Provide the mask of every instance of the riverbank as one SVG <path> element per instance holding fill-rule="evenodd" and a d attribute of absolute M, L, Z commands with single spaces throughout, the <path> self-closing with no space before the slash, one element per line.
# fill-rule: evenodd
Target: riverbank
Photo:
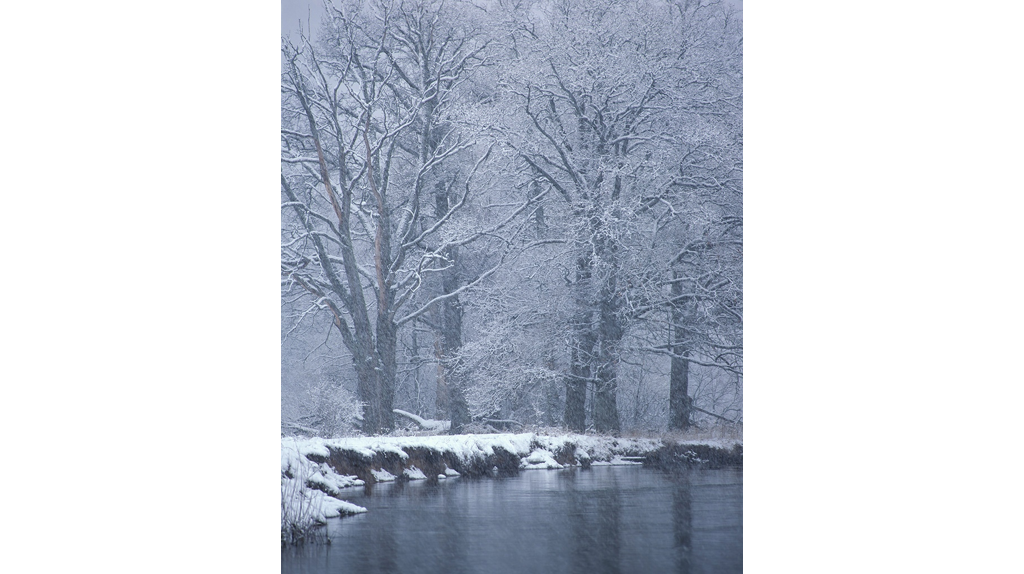
<path fill-rule="evenodd" d="M 282 483 L 282 543 L 300 543 L 310 530 L 328 518 L 363 513 L 366 509 L 343 500 L 345 490 L 355 487 L 372 487 L 375 483 L 399 480 L 447 480 L 462 476 L 510 475 L 526 470 L 609 465 L 641 465 L 657 468 L 742 466 L 742 439 L 717 438 L 684 440 L 612 437 L 568 434 L 554 436 L 530 433 L 390 437 L 354 437 L 333 439 L 282 437 L 281 461 Z"/>

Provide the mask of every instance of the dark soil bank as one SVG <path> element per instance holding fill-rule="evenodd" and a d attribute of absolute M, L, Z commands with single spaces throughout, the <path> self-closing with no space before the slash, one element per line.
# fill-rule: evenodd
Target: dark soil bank
<path fill-rule="evenodd" d="M 464 461 L 452 452 L 428 447 L 403 447 L 408 457 L 404 459 L 396 452 L 375 452 L 371 456 L 357 450 L 328 445 L 329 458 L 310 454 L 306 456 L 315 462 L 326 462 L 340 475 L 356 476 L 370 485 L 377 482 L 372 471 L 384 470 L 401 480 L 405 480 L 404 471 L 415 467 L 424 473 L 428 480 L 436 481 L 438 475 L 443 475 L 448 468 L 466 476 L 501 475 L 505 476 L 518 474 L 523 464 L 523 457 L 499 447 L 492 448 L 494 453 Z M 641 463 L 646 467 L 669 470 L 681 468 L 705 468 L 714 469 L 743 466 L 742 445 L 738 444 L 730 448 L 701 444 L 667 444 L 652 452 L 624 452 L 619 455 L 625 461 Z M 556 462 L 565 466 L 589 467 L 595 462 L 608 462 L 577 457 L 576 445 L 568 444 L 552 453 Z"/>
<path fill-rule="evenodd" d="M 702 444 L 669 444 L 649 455 L 643 461 L 645 466 L 661 469 L 672 470 L 680 467 L 693 468 L 697 467 L 702 468 L 719 469 L 729 467 L 743 467 L 742 445 L 738 444 L 728 449 Z"/>

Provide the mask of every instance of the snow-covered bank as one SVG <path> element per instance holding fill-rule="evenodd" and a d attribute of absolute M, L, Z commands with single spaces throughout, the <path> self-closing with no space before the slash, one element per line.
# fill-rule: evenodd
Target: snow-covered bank
<path fill-rule="evenodd" d="M 317 527 L 325 523 L 328 518 L 367 512 L 364 508 L 337 498 L 343 488 L 362 485 L 364 481 L 338 474 L 325 463 L 311 460 L 326 450 L 313 444 L 282 444 L 281 459 L 281 492 L 282 544 L 298 544 L 313 536 Z"/>
<path fill-rule="evenodd" d="M 393 437 L 356 437 L 333 439 L 282 437 L 281 463 L 282 475 L 282 538 L 287 539 L 286 530 L 301 522 L 307 530 L 331 517 L 366 512 L 365 508 L 341 500 L 346 488 L 394 480 L 448 479 L 464 475 L 475 476 L 516 473 L 521 470 L 558 469 L 573 466 L 646 464 L 652 466 L 742 464 L 742 441 L 735 439 L 715 439 L 680 441 L 577 435 L 572 434 L 554 436 L 526 433 Z"/>
<path fill-rule="evenodd" d="M 473 475 L 543 468 L 549 469 L 596 464 L 641 464 L 642 458 L 655 452 L 665 445 L 658 439 L 630 439 L 576 435 L 549 436 L 528 433 L 394 437 L 356 437 L 336 439 L 301 438 L 282 438 L 282 472 L 284 476 L 290 468 L 308 473 L 313 487 L 333 495 L 341 488 L 394 479 L 401 476 L 410 479 L 436 477 L 440 479 L 463 474 Z"/>

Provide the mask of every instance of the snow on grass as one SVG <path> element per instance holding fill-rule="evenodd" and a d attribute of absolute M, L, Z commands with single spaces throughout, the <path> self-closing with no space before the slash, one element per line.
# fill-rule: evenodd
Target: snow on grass
<path fill-rule="evenodd" d="M 304 518 L 309 522 L 321 524 L 328 518 L 344 515 L 362 513 L 367 511 L 365 508 L 330 496 L 318 490 L 308 488 L 303 486 L 301 479 L 294 479 L 282 478 L 283 506 L 291 507 L 283 511 L 285 515 L 300 518 Z"/>
<path fill-rule="evenodd" d="M 326 507 L 325 517 L 329 518 L 341 515 L 350 515 L 367 512 L 366 508 L 357 505 L 346 501 L 329 497 L 325 497 L 325 509 Z"/>
<path fill-rule="evenodd" d="M 466 462 L 494 454 L 497 447 L 522 457 L 529 453 L 532 440 L 535 435 L 529 434 L 485 434 L 483 435 L 454 435 L 391 437 L 352 437 L 326 440 L 323 444 L 341 450 L 351 450 L 384 453 L 388 452 L 396 454 L 404 460 L 409 457 L 404 449 L 423 448 L 452 453 L 460 460 Z"/>
<path fill-rule="evenodd" d="M 341 489 L 346 487 L 362 485 L 364 482 L 354 477 L 343 476 L 338 475 L 329 469 L 326 464 L 322 464 L 313 475 L 307 479 L 307 484 L 327 493 L 331 495 L 335 495 L 339 494 Z"/>
<path fill-rule="evenodd" d="M 330 453 L 321 439 L 302 439 L 286 438 L 282 440 L 281 461 L 282 515 L 282 544 L 297 544 L 316 537 L 315 530 L 329 518 L 366 512 L 366 508 L 335 498 L 344 488 L 365 485 L 364 481 L 354 476 L 339 475 L 327 463 Z"/>
<path fill-rule="evenodd" d="M 619 455 L 614 455 L 607 461 L 596 461 L 591 463 L 592 466 L 619 466 L 642 465 L 643 463 L 639 461 L 630 460 Z"/>
<path fill-rule="evenodd" d="M 414 466 L 410 468 L 404 469 L 403 475 L 410 480 L 423 480 L 428 477 L 420 470 Z"/>
<path fill-rule="evenodd" d="M 563 468 L 555 459 L 558 453 L 573 449 L 575 454 L 574 464 L 593 462 L 607 462 L 615 464 L 631 464 L 635 462 L 620 457 L 642 456 L 655 452 L 666 444 L 661 440 L 646 438 L 623 438 L 576 434 L 554 435 L 542 435 L 531 433 L 515 434 L 478 434 L 422 436 L 350 437 L 333 439 L 303 438 L 282 439 L 282 467 L 285 466 L 286 450 L 327 458 L 329 449 L 353 451 L 368 459 L 376 455 L 392 453 L 405 462 L 409 459 L 408 449 L 427 449 L 452 455 L 465 465 L 492 455 L 500 449 L 526 460 L 524 468 Z M 680 444 L 704 444 L 718 448 L 729 449 L 743 441 L 733 438 L 692 438 L 671 441 Z"/>
<path fill-rule="evenodd" d="M 288 470 L 293 476 L 282 475 L 281 487 L 282 491 L 281 525 L 282 544 L 298 544 L 318 537 L 318 528 L 330 518 L 367 512 L 366 508 L 330 496 L 316 487 L 337 483 L 319 472 L 309 475 L 305 474 L 310 468 L 299 466 L 289 466 Z"/>
<path fill-rule="evenodd" d="M 555 460 L 553 453 L 545 449 L 538 448 L 520 461 L 520 468 L 528 470 L 539 469 L 560 469 L 565 467 Z"/>
<path fill-rule="evenodd" d="M 333 439 L 295 439 L 301 441 L 323 441 L 314 445 L 358 452 L 368 457 L 376 453 L 394 453 L 404 460 L 408 458 L 407 449 L 429 449 L 444 453 L 451 453 L 464 464 L 495 454 L 496 449 L 501 449 L 522 458 L 528 457 L 538 449 L 553 453 L 568 447 L 575 447 L 579 461 L 588 459 L 610 461 L 615 455 L 630 456 L 640 456 L 651 453 L 662 447 L 664 443 L 656 439 L 621 438 L 572 434 L 553 436 L 524 433 L 520 434 L 481 434 L 389 437 L 352 437 Z M 727 441 L 721 440 L 722 448 L 731 448 L 732 443 L 725 445 Z M 703 444 L 709 441 L 692 441 Z"/>
<path fill-rule="evenodd" d="M 282 479 L 289 478 L 300 478 L 320 489 L 332 494 L 337 494 L 341 489 L 353 486 L 364 486 L 364 481 L 354 476 L 339 475 L 325 462 L 317 462 L 307 457 L 312 454 L 314 458 L 326 460 L 330 454 L 328 450 L 323 444 L 321 439 L 291 439 L 282 439 L 281 463 Z"/>
<path fill-rule="evenodd" d="M 729 450 L 738 444 L 742 444 L 741 440 L 729 438 L 710 438 L 706 439 L 687 439 L 675 441 L 675 444 L 684 445 L 705 445 L 720 449 Z"/>
<path fill-rule="evenodd" d="M 661 440 L 653 439 L 634 439 L 584 435 L 543 436 L 537 437 L 539 442 L 549 450 L 555 451 L 574 444 L 580 462 L 586 459 L 594 461 L 611 461 L 615 455 L 626 455 L 640 456 L 655 452 L 665 444 Z"/>
<path fill-rule="evenodd" d="M 646 438 L 624 438 L 576 434 L 548 435 L 523 433 L 519 434 L 483 434 L 420 436 L 356 437 L 331 439 L 311 438 L 282 438 L 282 473 L 291 468 L 306 470 L 312 481 L 332 493 L 342 488 L 363 484 L 358 478 L 338 475 L 325 463 L 315 463 L 308 458 L 324 461 L 329 458 L 331 449 L 354 452 L 368 460 L 376 456 L 389 453 L 395 455 L 407 465 L 409 458 L 407 450 L 424 449 L 450 455 L 467 467 L 502 450 L 521 459 L 521 469 L 564 468 L 558 459 L 571 464 L 604 463 L 619 465 L 636 464 L 640 461 L 632 457 L 641 457 L 652 453 L 666 445 L 662 440 Z M 739 439 L 718 437 L 700 438 L 688 437 L 682 440 L 676 439 L 670 442 L 683 445 L 702 444 L 728 450 L 743 442 Z M 395 476 L 383 469 L 371 471 L 377 481 L 391 480 Z M 446 467 L 445 475 L 457 477 L 456 471 Z"/>
<path fill-rule="evenodd" d="M 374 477 L 377 482 L 386 482 L 395 481 L 397 477 L 386 470 L 382 469 L 376 470 L 371 469 L 371 473 Z"/>

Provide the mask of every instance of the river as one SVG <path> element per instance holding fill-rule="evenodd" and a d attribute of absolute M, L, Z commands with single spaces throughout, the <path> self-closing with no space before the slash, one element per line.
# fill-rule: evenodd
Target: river
<path fill-rule="evenodd" d="M 730 573 L 742 571 L 742 469 L 659 471 L 641 467 L 599 467 L 580 469 L 522 471 L 518 476 L 376 484 L 370 492 L 355 491 L 345 499 L 369 509 L 365 514 L 330 520 L 327 529 L 332 544 L 282 550 L 282 574 L 377 573 L 580 573 Z"/>

